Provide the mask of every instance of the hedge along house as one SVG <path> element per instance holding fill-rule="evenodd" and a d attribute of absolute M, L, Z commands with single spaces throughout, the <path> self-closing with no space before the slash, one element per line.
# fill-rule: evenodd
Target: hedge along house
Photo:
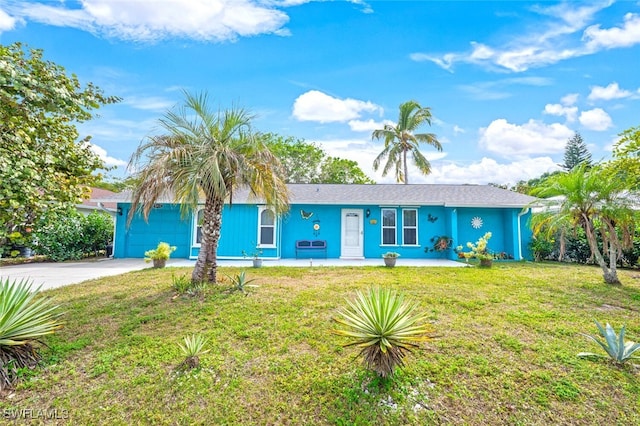
<path fill-rule="evenodd" d="M 220 259 L 242 259 L 258 252 L 263 259 L 297 258 L 380 258 L 384 252 L 393 251 L 406 258 L 457 258 L 454 248 L 476 240 L 487 232 L 492 232 L 489 249 L 515 259 L 530 258 L 529 246 L 531 231 L 527 223 L 531 213 L 527 207 L 535 198 L 492 186 L 474 185 L 410 185 L 388 184 L 364 185 L 310 184 L 290 184 L 290 211 L 279 218 L 258 200 L 252 200 L 247 191 L 236 191 L 232 205 L 225 205 L 222 216 L 222 230 L 217 254 Z M 178 247 L 172 257 L 196 259 L 200 248 L 200 230 L 202 213 L 200 209 L 185 216 L 181 215 L 180 206 L 168 198 L 157 201 L 146 223 L 141 214 L 136 214 L 128 227 L 127 218 L 130 207 L 130 193 L 124 192 L 112 198 L 97 201 L 118 201 L 114 243 L 114 258 L 143 257 L 145 251 L 155 247 L 162 240 Z M 436 239 L 444 236 L 452 239 L 450 248 L 443 251 L 432 250 Z"/>

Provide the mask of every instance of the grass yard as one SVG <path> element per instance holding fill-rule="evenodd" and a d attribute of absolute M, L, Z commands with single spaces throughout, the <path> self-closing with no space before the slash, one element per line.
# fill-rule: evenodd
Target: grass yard
<path fill-rule="evenodd" d="M 174 297 L 172 276 L 191 272 L 187 269 L 145 270 L 50 291 L 64 310 L 65 328 L 45 340 L 50 349 L 43 349 L 44 369 L 26 375 L 17 389 L 0 400 L 6 416 L 12 410 L 56 410 L 60 423 L 124 425 L 137 424 L 338 424 L 460 424 L 479 425 L 584 424 L 640 424 L 640 368 L 628 363 L 621 367 L 606 361 L 576 358 L 578 351 L 598 352 L 599 348 L 578 333 L 598 334 L 593 319 L 611 323 L 617 330 L 626 323 L 628 339 L 640 340 L 640 272 L 620 271 L 623 287 L 604 285 L 599 268 L 548 264 L 495 263 L 492 269 L 464 268 L 275 268 L 247 269 L 248 278 L 257 278 L 258 288 L 251 288 L 249 296 L 228 292 L 229 280 L 211 288 L 201 297 Z M 392 382 L 381 382 L 363 368 L 355 348 L 341 348 L 346 339 L 330 333 L 337 308 L 357 291 L 373 284 L 401 289 L 428 313 L 437 337 L 406 358 L 407 365 Z M 184 358 L 177 344 L 190 333 L 203 333 L 209 340 L 209 352 L 201 357 L 201 369 L 186 372 L 175 370 Z M 220 268 L 224 274 L 235 275 L 240 269 Z"/>

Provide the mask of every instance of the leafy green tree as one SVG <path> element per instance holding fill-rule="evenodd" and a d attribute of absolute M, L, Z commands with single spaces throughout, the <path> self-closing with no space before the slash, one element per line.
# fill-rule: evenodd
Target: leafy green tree
<path fill-rule="evenodd" d="M 549 208 L 543 220 L 538 221 L 539 228 L 554 232 L 567 226 L 584 230 L 593 257 L 602 270 L 605 282 L 611 284 L 620 284 L 616 266 L 618 258 L 623 250 L 631 244 L 635 229 L 634 213 L 630 205 L 631 199 L 622 182 L 614 179 L 607 179 L 600 167 L 587 168 L 587 164 L 581 164 L 568 172 L 551 176 L 532 192 L 533 194 L 545 198 L 555 197 L 555 199 L 547 201 Z M 603 249 L 608 255 L 608 265 L 598 245 L 599 239 L 603 244 Z"/>
<path fill-rule="evenodd" d="M 45 211 L 79 203 L 87 186 L 93 182 L 92 172 L 104 166 L 102 161 L 90 149 L 88 136 L 81 139 L 75 125 L 93 118 L 92 111 L 102 105 L 118 102 L 118 98 L 104 96 L 101 90 L 90 83 L 83 88 L 75 75 L 68 76 L 63 67 L 43 59 L 43 51 L 34 49 L 25 51 L 19 42 L 8 46 L 0 45 L 0 248 L 6 244 L 8 235 L 13 232 L 25 233 Z"/>
<path fill-rule="evenodd" d="M 374 170 L 378 170 L 381 163 L 386 157 L 387 161 L 383 168 L 382 176 L 386 176 L 390 170 L 394 169 L 397 182 L 409 183 L 407 156 L 411 155 L 414 163 L 421 172 L 426 175 L 432 172 L 430 163 L 420 151 L 419 143 L 425 143 L 434 147 L 439 151 L 442 151 L 442 145 L 437 139 L 435 134 L 429 133 L 413 133 L 424 123 L 431 125 L 432 111 L 427 107 L 423 108 L 415 101 L 409 101 L 400 105 L 400 109 L 398 121 L 396 125 L 385 124 L 383 129 L 375 130 L 372 134 L 372 139 L 384 140 L 384 149 L 373 162 Z"/>
<path fill-rule="evenodd" d="M 564 159 L 564 163 L 560 165 L 565 170 L 569 171 L 580 165 L 584 164 L 588 167 L 592 167 L 592 156 L 587 147 L 580 133 L 576 132 L 573 137 L 568 140 L 565 148 Z"/>
<path fill-rule="evenodd" d="M 269 133 L 262 136 L 269 148 L 280 161 L 282 165 L 287 183 L 312 183 L 371 184 L 375 183 L 360 169 L 357 162 L 336 157 L 327 156 L 326 152 L 315 143 Z"/>
<path fill-rule="evenodd" d="M 319 178 L 319 183 L 336 184 L 374 184 L 375 182 L 371 179 L 361 170 L 356 161 L 335 157 L 327 157 L 323 162 L 321 166 L 321 170 Z"/>
<path fill-rule="evenodd" d="M 640 188 L 640 126 L 627 129 L 620 134 L 621 138 L 614 146 L 613 151 L 613 160 L 607 166 L 612 179 L 616 179 L 625 182 L 630 189 L 636 189 Z"/>
<path fill-rule="evenodd" d="M 531 195 L 532 191 L 541 183 L 550 177 L 554 175 L 562 173 L 561 171 L 555 171 L 553 172 L 546 172 L 537 178 L 533 178 L 527 181 L 521 180 L 515 185 L 509 189 L 516 192 L 524 194 Z"/>
<path fill-rule="evenodd" d="M 138 172 L 136 176 L 138 184 L 132 195 L 131 221 L 134 211 L 141 210 L 146 220 L 157 199 L 165 193 L 172 194 L 175 201 L 181 204 L 184 216 L 199 206 L 201 193 L 204 200 L 201 249 L 192 275 L 192 282 L 216 282 L 217 264 L 217 251 L 222 225 L 222 210 L 226 199 L 232 203 L 232 194 L 237 188 L 248 187 L 254 195 L 261 198 L 279 214 L 288 209 L 288 193 L 279 162 L 261 138 L 256 137 L 251 128 L 251 116 L 246 110 L 237 108 L 219 111 L 209 108 L 207 94 L 193 95 L 185 92 L 185 102 L 179 109 L 168 111 L 159 122 L 164 134 L 150 136 L 141 143 L 131 158 L 131 164 Z"/>
<path fill-rule="evenodd" d="M 263 134 L 262 137 L 266 145 L 279 160 L 287 183 L 314 183 L 318 181 L 321 165 L 326 155 L 322 148 L 313 143 L 307 142 L 302 139 L 296 139 L 292 137 L 284 137 L 273 133 Z"/>

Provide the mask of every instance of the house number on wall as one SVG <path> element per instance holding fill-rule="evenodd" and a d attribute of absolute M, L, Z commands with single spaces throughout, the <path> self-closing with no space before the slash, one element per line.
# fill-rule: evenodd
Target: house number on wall
<path fill-rule="evenodd" d="M 471 225 L 474 229 L 478 229 L 482 227 L 483 225 L 483 219 L 477 216 L 471 219 Z"/>

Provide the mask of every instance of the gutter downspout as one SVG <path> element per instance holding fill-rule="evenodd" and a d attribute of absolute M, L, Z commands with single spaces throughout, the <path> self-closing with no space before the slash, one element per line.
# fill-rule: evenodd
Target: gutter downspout
<path fill-rule="evenodd" d="M 98 202 L 97 205 L 98 206 L 100 210 L 107 212 L 110 216 L 111 217 L 113 217 L 113 238 L 111 242 L 111 254 L 110 258 L 113 258 L 115 249 L 116 232 L 117 228 L 116 224 L 116 220 L 115 216 L 112 216 L 112 212 L 106 208 L 102 202 Z"/>
<path fill-rule="evenodd" d="M 518 215 L 517 231 L 518 235 L 518 252 L 519 260 L 523 260 L 522 251 L 522 244 L 521 223 L 521 217 L 530 212 L 530 208 L 526 207 L 528 208 L 522 210 Z"/>

